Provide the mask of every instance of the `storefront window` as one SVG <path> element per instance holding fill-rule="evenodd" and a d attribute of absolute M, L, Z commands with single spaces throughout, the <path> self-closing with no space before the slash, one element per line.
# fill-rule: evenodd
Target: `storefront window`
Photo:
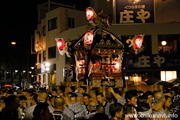
<path fill-rule="evenodd" d="M 174 79 L 178 78 L 177 77 L 177 71 L 161 71 L 161 80 L 164 81 L 168 81 Z"/>
<path fill-rule="evenodd" d="M 179 40 L 178 35 L 158 35 L 158 46 L 159 54 L 177 54 L 178 52 L 178 51 L 177 47 L 179 43 L 178 40 L 178 38 Z"/>

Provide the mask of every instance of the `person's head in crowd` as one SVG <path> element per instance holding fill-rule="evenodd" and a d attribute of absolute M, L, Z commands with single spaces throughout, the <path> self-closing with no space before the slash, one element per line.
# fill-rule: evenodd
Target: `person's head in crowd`
<path fill-rule="evenodd" d="M 73 104 L 77 103 L 77 94 L 75 93 L 74 92 L 70 98 L 70 103 Z"/>
<path fill-rule="evenodd" d="M 62 92 L 64 93 L 65 91 L 65 86 L 60 86 L 59 85 L 58 94 Z"/>
<path fill-rule="evenodd" d="M 123 107 L 123 114 L 124 112 L 123 116 L 125 120 L 132 120 L 135 118 L 130 115 L 134 115 L 135 113 L 134 109 L 135 109 L 133 105 L 127 104 L 126 103 Z"/>
<path fill-rule="evenodd" d="M 57 96 L 61 96 L 64 97 L 65 87 L 66 86 L 59 86 L 59 89 L 57 91 Z"/>
<path fill-rule="evenodd" d="M 39 94 L 33 93 L 30 95 L 31 99 L 31 105 L 35 105 L 38 101 L 37 99 L 38 95 Z"/>
<path fill-rule="evenodd" d="M 99 103 L 103 105 L 104 105 L 105 99 L 104 95 L 102 93 L 98 93 L 97 95 L 97 99 L 98 103 Z"/>
<path fill-rule="evenodd" d="M 57 89 L 53 88 L 52 91 L 52 96 L 57 96 Z"/>
<path fill-rule="evenodd" d="M 86 91 L 86 86 L 81 86 L 78 88 L 78 92 L 82 94 L 84 94 Z"/>
<path fill-rule="evenodd" d="M 168 113 L 169 111 L 169 109 L 172 103 L 172 100 L 170 96 L 165 95 L 165 102 L 163 107 L 166 112 Z"/>
<path fill-rule="evenodd" d="M 91 88 L 93 89 L 90 89 L 89 93 L 90 97 L 96 97 L 97 91 L 97 89 L 95 88 Z"/>
<path fill-rule="evenodd" d="M 13 89 L 9 89 L 8 92 L 9 95 L 13 95 L 14 94 L 14 90 Z"/>
<path fill-rule="evenodd" d="M 172 93 L 170 89 L 164 89 L 163 91 L 164 95 L 170 96 L 171 98 L 172 94 Z"/>
<path fill-rule="evenodd" d="M 6 97 L 2 96 L 0 99 L 0 113 L 4 107 L 5 109 L 5 101 Z"/>
<path fill-rule="evenodd" d="M 18 89 L 17 92 L 19 94 L 21 94 L 22 90 L 21 92 L 21 89 Z"/>
<path fill-rule="evenodd" d="M 31 96 L 30 95 L 30 93 L 26 90 L 25 90 L 21 92 L 22 94 L 23 95 L 27 97 Z"/>
<path fill-rule="evenodd" d="M 54 103 L 56 96 L 51 96 L 50 101 L 51 106 L 54 107 L 55 106 Z"/>
<path fill-rule="evenodd" d="M 123 117 L 123 106 L 119 103 L 115 103 L 111 104 L 109 109 L 111 110 L 109 111 L 112 118 L 116 120 L 124 118 Z"/>
<path fill-rule="evenodd" d="M 68 92 L 67 95 L 68 100 L 70 101 L 70 99 L 73 94 L 72 92 Z"/>
<path fill-rule="evenodd" d="M 95 112 L 96 110 L 97 103 L 95 101 L 91 101 L 89 104 L 89 108 L 90 112 Z"/>
<path fill-rule="evenodd" d="M 150 106 L 148 102 L 148 96 L 145 94 L 142 95 L 137 98 L 137 111 L 140 112 L 144 112 L 149 110 L 150 108 Z"/>
<path fill-rule="evenodd" d="M 50 120 L 51 116 L 48 106 L 48 104 L 46 103 L 38 103 L 33 112 L 33 120 Z"/>
<path fill-rule="evenodd" d="M 172 95 L 173 96 L 175 96 L 177 94 L 178 88 L 179 87 L 175 86 L 171 89 Z"/>
<path fill-rule="evenodd" d="M 68 88 L 68 92 L 75 92 L 75 88 L 76 90 L 75 86 L 71 86 L 69 87 Z"/>
<path fill-rule="evenodd" d="M 38 97 L 38 102 L 43 102 L 47 101 L 48 95 L 48 93 L 46 91 L 42 90 L 40 92 L 39 90 Z"/>
<path fill-rule="evenodd" d="M 65 96 L 64 92 L 60 91 L 62 92 L 58 92 L 58 96 L 64 97 Z"/>
<path fill-rule="evenodd" d="M 90 119 L 93 120 L 109 120 L 108 116 L 104 113 L 97 113 Z"/>
<path fill-rule="evenodd" d="M 57 109 L 62 112 L 64 111 L 65 104 L 65 100 L 63 99 L 64 98 L 59 96 L 55 98 L 54 105 L 56 106 L 54 106 L 57 111 Z"/>
<path fill-rule="evenodd" d="M 153 94 L 151 91 L 146 91 L 145 94 L 147 95 L 148 99 L 148 101 L 146 102 L 148 102 L 150 106 L 152 106 L 153 100 L 154 99 Z"/>
<path fill-rule="evenodd" d="M 83 100 L 85 105 L 88 106 L 90 101 L 90 95 L 88 94 L 83 94 Z"/>
<path fill-rule="evenodd" d="M 144 92 L 142 90 L 138 90 L 140 91 L 137 91 L 137 97 L 141 96 Z"/>
<path fill-rule="evenodd" d="M 8 90 L 6 89 L 3 90 L 3 95 L 6 96 L 7 96 L 8 92 L 7 94 Z"/>
<path fill-rule="evenodd" d="M 18 97 L 14 95 L 12 95 L 8 96 L 5 100 L 5 108 L 6 108 L 11 111 L 13 112 L 17 111 L 17 110 L 19 106 L 19 98 Z"/>
<path fill-rule="evenodd" d="M 130 90 L 126 92 L 125 95 L 126 103 L 136 106 L 137 104 L 137 92 L 134 90 Z"/>
<path fill-rule="evenodd" d="M 27 104 L 26 101 L 27 101 L 27 97 L 23 95 L 19 96 L 20 103 L 19 101 L 20 104 L 20 107 L 23 109 L 25 109 Z"/>
<path fill-rule="evenodd" d="M 162 91 L 157 91 L 155 92 L 154 93 L 154 103 L 159 105 L 159 106 L 163 107 L 165 101 L 165 97 Z"/>
<path fill-rule="evenodd" d="M 84 104 L 83 98 L 83 94 L 79 93 L 75 93 L 77 94 L 77 102 L 81 102 L 79 103 Z"/>
<path fill-rule="evenodd" d="M 105 109 L 104 109 L 103 105 L 97 105 L 96 108 L 96 113 L 105 113 Z"/>

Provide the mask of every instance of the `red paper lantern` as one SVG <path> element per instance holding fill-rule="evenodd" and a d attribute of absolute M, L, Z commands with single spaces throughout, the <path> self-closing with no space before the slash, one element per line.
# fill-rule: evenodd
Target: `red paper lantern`
<path fill-rule="evenodd" d="M 113 69 L 116 70 L 119 68 L 119 62 L 118 61 L 114 61 L 112 63 L 113 65 Z"/>
<path fill-rule="evenodd" d="M 91 8 L 87 8 L 86 12 L 86 16 L 87 20 L 93 20 L 94 18 L 94 10 Z"/>
<path fill-rule="evenodd" d="M 79 60 L 79 66 L 83 66 L 85 62 L 85 60 Z"/>
<path fill-rule="evenodd" d="M 136 39 L 135 37 L 134 44 L 135 49 L 137 49 L 141 48 L 143 40 L 141 37 L 137 37 Z"/>
<path fill-rule="evenodd" d="M 57 46 L 59 50 L 63 50 L 64 48 L 64 40 L 60 39 L 57 41 Z"/>
<path fill-rule="evenodd" d="M 91 32 L 86 32 L 84 39 L 84 43 L 87 45 L 91 45 L 93 41 L 93 32 L 89 31 Z"/>

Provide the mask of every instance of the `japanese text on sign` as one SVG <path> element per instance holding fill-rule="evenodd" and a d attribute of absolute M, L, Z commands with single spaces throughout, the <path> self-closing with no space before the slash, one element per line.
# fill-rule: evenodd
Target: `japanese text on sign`
<path fill-rule="evenodd" d="M 146 1 L 143 0 L 135 3 L 134 2 L 130 2 L 127 0 L 116 0 L 116 22 L 119 23 L 123 24 L 130 23 L 153 23 L 154 21 L 154 0 L 150 0 Z"/>
<path fill-rule="evenodd" d="M 134 56 L 130 56 L 127 58 L 128 62 L 126 66 L 128 68 L 164 68 L 162 67 L 167 68 L 180 67 L 180 57 L 176 56 L 167 55 L 161 56 L 163 55 L 154 54 L 156 55 L 149 55 L 151 56 L 144 55 Z"/>

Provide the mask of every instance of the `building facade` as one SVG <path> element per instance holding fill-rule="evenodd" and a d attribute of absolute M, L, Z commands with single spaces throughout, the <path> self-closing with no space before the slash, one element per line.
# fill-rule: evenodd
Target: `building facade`
<path fill-rule="evenodd" d="M 180 59 L 178 56 L 180 53 L 178 46 L 180 45 L 180 13 L 179 15 L 180 9 L 179 5 L 180 1 L 174 0 L 165 0 L 161 1 L 157 0 L 151 0 L 147 2 L 142 2 L 142 0 L 126 0 L 123 2 L 119 0 L 91 0 L 91 7 L 93 7 L 96 12 L 103 10 L 103 14 L 104 13 L 110 16 L 110 22 L 113 23 L 110 29 L 110 31 L 120 38 L 125 45 L 123 69 L 126 77 L 128 80 L 135 76 L 135 77 L 139 76 L 141 80 L 145 81 L 147 79 L 157 78 L 163 80 L 167 80 L 179 77 L 180 75 L 178 68 L 180 65 Z M 41 24 L 39 24 L 36 33 L 38 39 L 42 39 L 38 42 L 42 45 L 37 47 L 37 59 L 37 63 L 41 63 L 37 65 L 37 72 L 39 69 L 37 80 L 43 83 L 54 83 L 59 84 L 59 82 L 64 81 L 63 70 L 65 67 L 70 68 L 66 55 L 60 55 L 56 47 L 56 43 L 55 38 L 63 38 L 65 41 L 78 39 L 81 35 L 85 33 L 87 29 L 87 21 L 85 15 L 85 11 L 79 11 L 69 8 L 59 7 L 46 13 L 46 17 L 43 19 L 41 19 Z M 137 55 L 134 54 L 134 50 L 131 48 L 127 42 L 128 39 L 132 39 L 135 35 L 139 35 L 140 33 L 145 35 L 143 43 L 143 47 L 139 50 Z M 52 65 L 54 65 L 50 71 L 52 72 L 42 73 L 42 63 L 48 62 Z M 53 27 L 55 21 L 57 22 L 57 26 Z M 75 21 L 74 25 L 71 25 L 72 21 Z M 54 74 L 55 76 L 53 81 L 52 79 Z M 75 26 L 70 28 L 70 25 Z M 56 55 L 51 55 L 52 52 Z M 172 77 L 167 77 L 170 75 Z"/>
<path fill-rule="evenodd" d="M 50 2 L 43 4 L 40 6 L 38 6 L 38 20 L 39 24 L 37 26 L 37 30 L 35 30 L 34 41 L 32 53 L 37 55 L 36 74 L 37 81 L 47 84 L 52 83 L 58 83 L 63 80 L 63 78 L 62 74 L 60 76 L 59 73 L 62 73 L 65 63 L 63 56 L 59 56 L 57 51 L 55 37 L 56 39 L 57 34 L 61 33 L 65 31 L 73 28 L 82 26 L 87 24 L 87 23 L 86 19 L 82 16 L 85 16 L 85 12 L 80 10 L 76 10 L 74 5 L 69 5 L 58 3 Z M 63 64 L 60 67 L 57 63 L 58 60 L 60 60 L 60 64 Z"/>

